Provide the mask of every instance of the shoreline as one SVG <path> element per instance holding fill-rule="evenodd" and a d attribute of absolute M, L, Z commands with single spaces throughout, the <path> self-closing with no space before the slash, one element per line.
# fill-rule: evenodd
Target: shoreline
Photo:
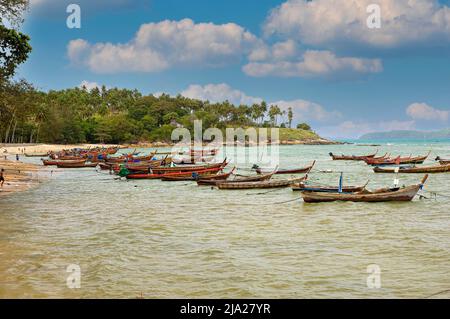
<path fill-rule="evenodd" d="M 339 145 L 350 144 L 348 143 L 340 142 L 323 139 L 315 139 L 313 140 L 283 140 L 278 143 L 267 143 L 267 145 L 326 145 Z M 138 143 L 126 144 L 126 148 L 147 148 L 168 147 L 172 147 L 177 145 L 176 143 L 160 142 L 144 142 Z M 256 143 L 237 144 L 238 142 L 230 144 L 232 145 L 249 147 L 259 145 Z M 217 144 L 204 142 L 201 144 L 204 146 L 217 146 L 221 144 Z M 224 142 L 221 146 L 229 146 L 229 143 Z"/>
<path fill-rule="evenodd" d="M 26 156 L 27 153 L 31 155 L 36 154 L 46 153 L 51 151 L 56 152 L 76 148 L 86 148 L 103 147 L 107 147 L 118 146 L 122 148 L 124 147 L 123 145 L 111 144 L 90 144 L 86 143 L 74 144 L 47 144 L 35 143 L 31 144 L 25 143 L 20 144 L 0 144 L 0 157 L 3 159 L 5 155 L 14 155 L 19 154 L 19 156 Z"/>
<path fill-rule="evenodd" d="M 112 147 L 117 146 L 120 148 L 147 148 L 170 147 L 177 145 L 177 143 L 172 143 L 157 141 L 159 142 L 145 142 L 121 144 L 103 144 L 99 143 L 95 144 L 86 143 L 74 144 L 39 144 L 41 143 L 31 144 L 26 143 L 18 144 L 0 144 L 0 157 L 7 155 L 9 156 L 18 154 L 22 156 L 45 153 L 51 151 L 56 152 L 76 148 Z M 269 143 L 266 145 L 339 145 L 348 144 L 341 142 L 324 139 L 309 139 L 307 140 L 282 140 L 278 143 Z M 240 145 L 247 147 L 252 146 L 256 146 L 257 144 L 246 143 L 245 145 Z M 214 145 L 203 141 L 203 146 Z M 225 142 L 221 145 L 224 146 L 230 145 Z"/>
<path fill-rule="evenodd" d="M 5 181 L 3 187 L 0 188 L 0 197 L 11 194 L 28 190 L 33 187 L 37 186 L 39 182 L 39 178 L 38 173 L 41 169 L 38 165 L 11 160 L 7 159 L 5 160 L 3 154 L 0 160 L 0 169 L 3 168 Z"/>
<path fill-rule="evenodd" d="M 28 155 L 32 156 L 36 154 L 43 154 L 51 151 L 56 152 L 66 149 L 81 148 L 108 147 L 117 146 L 120 148 L 155 148 L 172 147 L 176 145 L 175 143 L 157 142 L 143 142 L 141 143 L 116 145 L 118 144 L 91 144 L 87 143 L 77 144 L 30 144 L 26 143 L 18 144 L 0 144 L 0 168 L 4 168 L 5 183 L 0 190 L 0 196 L 28 190 L 39 183 L 39 178 L 38 173 L 45 168 L 35 164 L 15 160 L 15 155 L 18 154 L 20 160 Z M 345 143 L 332 141 L 324 139 L 314 139 L 312 140 L 283 140 L 276 144 L 267 144 L 269 145 L 340 145 Z M 243 147 L 257 146 L 257 144 L 246 143 Z M 203 143 L 203 146 L 212 146 L 208 143 Z M 222 146 L 227 146 L 229 143 L 223 143 Z"/>

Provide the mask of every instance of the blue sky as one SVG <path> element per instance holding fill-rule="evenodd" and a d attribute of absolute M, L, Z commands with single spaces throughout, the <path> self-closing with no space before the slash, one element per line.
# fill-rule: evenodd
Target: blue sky
<path fill-rule="evenodd" d="M 163 92 L 216 101 L 227 99 L 234 103 L 251 103 L 263 100 L 280 105 L 283 109 L 292 106 L 295 114 L 294 122 L 310 122 L 315 130 L 327 137 L 349 138 L 373 131 L 396 129 L 419 129 L 428 130 L 449 127 L 450 113 L 450 10 L 448 1 L 422 0 L 312 0 L 263 1 L 251 0 L 196 1 L 167 0 L 136 1 L 132 0 L 83 0 L 73 1 L 31 0 L 32 5 L 22 29 L 32 37 L 33 51 L 30 58 L 19 70 L 19 77 L 25 77 L 43 90 L 69 88 L 85 83 L 89 86 L 100 85 L 115 87 L 137 88 L 145 94 Z M 81 29 L 69 29 L 66 25 L 66 5 L 77 2 L 81 8 Z M 370 29 L 366 27 L 367 5 L 378 2 L 381 9 L 381 29 Z"/>

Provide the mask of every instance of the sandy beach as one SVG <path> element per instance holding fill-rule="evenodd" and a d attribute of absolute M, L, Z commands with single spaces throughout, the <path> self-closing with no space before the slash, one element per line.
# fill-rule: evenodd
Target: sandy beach
<path fill-rule="evenodd" d="M 83 148 L 108 147 L 116 146 L 118 145 L 101 144 L 0 144 L 0 153 L 2 156 L 9 155 L 15 155 L 17 154 L 22 155 L 27 154 L 31 155 L 40 154 L 46 153 L 51 151 L 54 152 L 76 148 Z"/>
<path fill-rule="evenodd" d="M 6 160 L 4 158 L 4 154 L 0 160 L 0 169 L 4 168 L 4 175 L 5 181 L 3 185 L 0 189 L 0 196 L 10 194 L 15 192 L 24 191 L 38 184 L 39 182 L 39 175 L 40 167 L 34 164 L 24 163 L 20 161 Z"/>
<path fill-rule="evenodd" d="M 29 155 L 44 154 L 50 152 L 57 152 L 65 149 L 80 148 L 108 147 L 117 145 L 93 144 L 38 144 L 0 144 L 0 170 L 2 167 L 5 171 L 4 173 L 5 181 L 3 186 L 0 190 L 0 195 L 4 195 L 26 190 L 38 184 L 40 179 L 45 178 L 45 174 L 40 174 L 40 172 L 45 172 L 45 168 L 38 165 L 21 162 L 27 153 Z M 20 157 L 18 162 L 15 157 L 17 153 Z"/>

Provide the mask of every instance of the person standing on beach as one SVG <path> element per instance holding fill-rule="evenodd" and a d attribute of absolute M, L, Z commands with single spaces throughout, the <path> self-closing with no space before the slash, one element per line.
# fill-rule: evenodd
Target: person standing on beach
<path fill-rule="evenodd" d="M 19 154 L 16 154 L 16 160 L 19 161 Z"/>
<path fill-rule="evenodd" d="M 1 168 L 0 173 L 0 186 L 2 189 L 5 180 L 4 175 L 4 170 L 5 169 Z"/>

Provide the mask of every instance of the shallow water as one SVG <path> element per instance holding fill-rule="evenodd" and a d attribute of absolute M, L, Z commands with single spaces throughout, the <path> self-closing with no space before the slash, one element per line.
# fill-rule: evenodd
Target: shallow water
<path fill-rule="evenodd" d="M 300 298 L 351 297 L 355 298 L 424 297 L 450 288 L 450 198 L 440 197 L 435 200 L 415 200 L 409 203 L 342 203 L 304 204 L 289 188 L 273 191 L 250 190 L 236 191 L 211 189 L 187 182 L 162 182 L 157 180 L 127 181 L 116 180 L 107 173 L 90 169 L 72 170 L 55 169 L 53 174 L 32 190 L 0 199 L 0 297 L 76 297 L 163 298 L 167 297 L 268 298 Z M 312 181 L 336 185 L 342 170 L 346 184 L 361 185 L 370 179 L 369 187 L 391 186 L 394 175 L 375 175 L 364 163 L 331 161 L 327 152 L 351 154 L 370 154 L 375 148 L 350 145 L 333 146 L 280 146 L 281 167 L 305 166 L 313 160 L 317 159 L 316 170 L 309 176 Z M 379 153 L 387 152 L 420 155 L 432 150 L 429 162 L 437 155 L 450 155 L 449 144 L 441 143 L 430 145 L 421 143 L 416 145 L 393 145 L 380 147 Z M 449 174 L 437 174 L 430 177 L 425 189 L 450 195 Z M 68 289 L 66 267 L 75 263 L 81 267 L 81 289 Z M 381 267 L 381 289 L 367 288 L 367 267 L 370 263 Z M 401 175 L 401 184 L 417 184 L 423 175 Z M 333 170 L 335 173 L 322 173 L 317 170 Z"/>

